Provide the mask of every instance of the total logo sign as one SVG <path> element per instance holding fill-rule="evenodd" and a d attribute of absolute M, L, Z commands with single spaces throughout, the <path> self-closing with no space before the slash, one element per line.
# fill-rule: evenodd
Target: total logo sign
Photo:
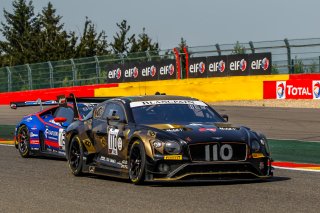
<path fill-rule="evenodd" d="M 200 72 L 202 75 L 205 71 L 205 63 L 201 61 L 201 62 L 193 64 L 190 65 L 189 69 L 190 73 L 196 73 Z"/>
<path fill-rule="evenodd" d="M 303 81 L 303 80 L 298 81 L 290 80 L 288 81 L 277 81 L 276 86 L 276 95 L 277 99 L 320 99 L 320 95 L 319 91 L 320 85 L 320 81 L 313 81 L 307 80 Z"/>
<path fill-rule="evenodd" d="M 156 74 L 157 69 L 156 68 L 153 64 L 152 66 L 144 68 L 143 70 L 142 68 L 142 76 L 150 76 L 154 77 Z"/>
<path fill-rule="evenodd" d="M 286 97 L 286 81 L 277 81 L 276 86 L 276 95 L 277 99 L 285 99 Z"/>
<path fill-rule="evenodd" d="M 219 71 L 220 72 L 224 72 L 226 67 L 226 65 L 224 61 L 222 60 L 218 61 L 220 62 L 210 63 L 209 66 L 209 72 L 215 72 Z"/>
<path fill-rule="evenodd" d="M 251 69 L 254 70 L 258 70 L 263 69 L 264 71 L 268 69 L 270 64 L 270 63 L 269 59 L 265 57 L 266 58 L 264 58 L 261 60 L 256 60 L 251 62 Z"/>
<path fill-rule="evenodd" d="M 138 68 L 136 67 L 133 68 L 125 70 L 125 74 L 123 75 L 127 78 L 131 78 L 132 77 L 137 78 L 139 73 Z"/>
<path fill-rule="evenodd" d="M 117 69 L 109 71 L 108 74 L 108 78 L 111 79 L 116 79 L 114 78 L 119 79 L 120 79 L 122 74 L 122 72 L 120 68 L 117 68 Z"/>
<path fill-rule="evenodd" d="M 233 71 L 242 70 L 240 71 L 245 71 L 247 67 L 247 61 L 244 59 L 239 60 L 241 61 L 236 61 L 230 62 L 230 70 Z"/>
<path fill-rule="evenodd" d="M 169 64 L 171 65 L 165 66 L 160 67 L 159 73 L 161 74 L 159 75 L 168 75 L 168 73 L 171 77 L 174 73 L 175 71 L 175 66 L 173 64 Z"/>
<path fill-rule="evenodd" d="M 313 99 L 319 99 L 320 101 L 320 80 L 314 80 L 312 84 L 313 92 Z"/>

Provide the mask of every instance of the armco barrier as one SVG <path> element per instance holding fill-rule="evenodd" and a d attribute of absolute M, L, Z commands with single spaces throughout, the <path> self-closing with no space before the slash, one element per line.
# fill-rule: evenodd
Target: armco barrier
<path fill-rule="evenodd" d="M 181 95 L 194 97 L 202 100 L 208 102 L 235 100 L 263 100 L 263 81 L 270 80 L 276 81 L 277 80 L 288 79 L 288 75 L 262 75 L 260 76 L 241 76 L 227 77 L 205 78 L 201 78 L 177 80 L 151 81 L 143 82 L 120 83 L 118 88 L 99 88 L 95 89 L 95 97 L 113 96 L 149 95 L 153 94 L 157 92 L 165 93 L 169 95 Z"/>
<path fill-rule="evenodd" d="M 316 99 L 320 100 L 320 74 L 297 74 L 295 75 L 289 75 L 289 79 L 284 79 L 276 81 L 263 81 L 263 98 L 266 99 Z"/>
<path fill-rule="evenodd" d="M 13 101 L 17 102 L 24 101 L 34 101 L 38 99 L 39 98 L 42 100 L 56 100 L 58 95 L 64 94 L 65 95 L 69 95 L 70 93 L 74 93 L 76 97 L 94 97 L 94 90 L 97 88 L 101 87 L 106 88 L 116 87 L 119 85 L 117 84 L 100 84 L 98 85 L 79 86 L 71 87 L 58 88 L 50 89 L 46 89 L 34 90 L 15 92 L 0 93 L 0 104 L 3 105 L 8 105 Z"/>
<path fill-rule="evenodd" d="M 0 93 L 0 104 L 5 104 L 6 105 L 13 101 L 33 101 L 39 98 L 43 100 L 55 100 L 57 95 L 74 93 L 78 97 L 99 97 L 143 95 L 152 95 L 158 92 L 165 93 L 169 95 L 176 95 L 189 96 L 197 98 L 207 102 L 238 100 L 263 100 L 263 82 L 267 80 L 275 81 L 279 80 L 288 79 L 289 75 L 260 75 L 258 76 L 239 76 L 227 77 L 205 78 L 201 78 L 177 80 L 148 81 L 142 82 L 133 82 L 114 84 L 110 84 L 83 86 L 68 87 L 64 88 L 46 89 L 18 92 Z"/>

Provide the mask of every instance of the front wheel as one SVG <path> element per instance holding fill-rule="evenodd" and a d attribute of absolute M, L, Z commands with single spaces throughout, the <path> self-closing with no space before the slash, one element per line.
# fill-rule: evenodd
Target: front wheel
<path fill-rule="evenodd" d="M 146 160 L 146 156 L 143 143 L 140 141 L 135 141 L 132 145 L 130 150 L 129 159 L 129 177 L 132 183 L 137 184 L 142 184 L 145 178 L 145 170 Z"/>
<path fill-rule="evenodd" d="M 20 127 L 18 131 L 18 149 L 20 154 L 23 158 L 27 158 L 30 157 L 30 137 L 28 128 L 24 125 Z"/>
<path fill-rule="evenodd" d="M 71 171 L 75 176 L 80 176 L 84 173 L 82 172 L 83 162 L 83 148 L 79 138 L 76 136 L 72 138 L 68 155 L 68 164 Z"/>

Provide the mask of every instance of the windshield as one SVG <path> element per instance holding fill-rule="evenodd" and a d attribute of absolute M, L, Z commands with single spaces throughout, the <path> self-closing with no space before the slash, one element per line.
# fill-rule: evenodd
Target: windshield
<path fill-rule="evenodd" d="M 206 105 L 205 104 L 201 105 L 189 104 L 155 104 L 157 105 L 152 105 L 133 107 L 132 110 L 134 119 L 136 123 L 141 124 L 147 124 L 170 123 L 189 123 L 202 122 L 200 123 L 209 122 L 224 122 L 220 116 Z"/>

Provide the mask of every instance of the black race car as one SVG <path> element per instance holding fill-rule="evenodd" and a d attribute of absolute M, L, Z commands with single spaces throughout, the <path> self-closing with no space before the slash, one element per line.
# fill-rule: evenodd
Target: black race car
<path fill-rule="evenodd" d="M 68 160 L 68 164 L 73 174 L 77 176 L 86 173 L 100 174 L 129 179 L 136 184 L 146 181 L 206 180 L 243 179 L 260 179 L 272 177 L 271 159 L 266 137 L 243 126 L 234 126 L 226 122 L 227 118 L 220 115 L 207 104 L 194 98 L 162 95 L 146 96 L 124 97 L 111 99 L 97 105 L 85 119 L 73 122 L 66 130 L 66 156 Z"/>

